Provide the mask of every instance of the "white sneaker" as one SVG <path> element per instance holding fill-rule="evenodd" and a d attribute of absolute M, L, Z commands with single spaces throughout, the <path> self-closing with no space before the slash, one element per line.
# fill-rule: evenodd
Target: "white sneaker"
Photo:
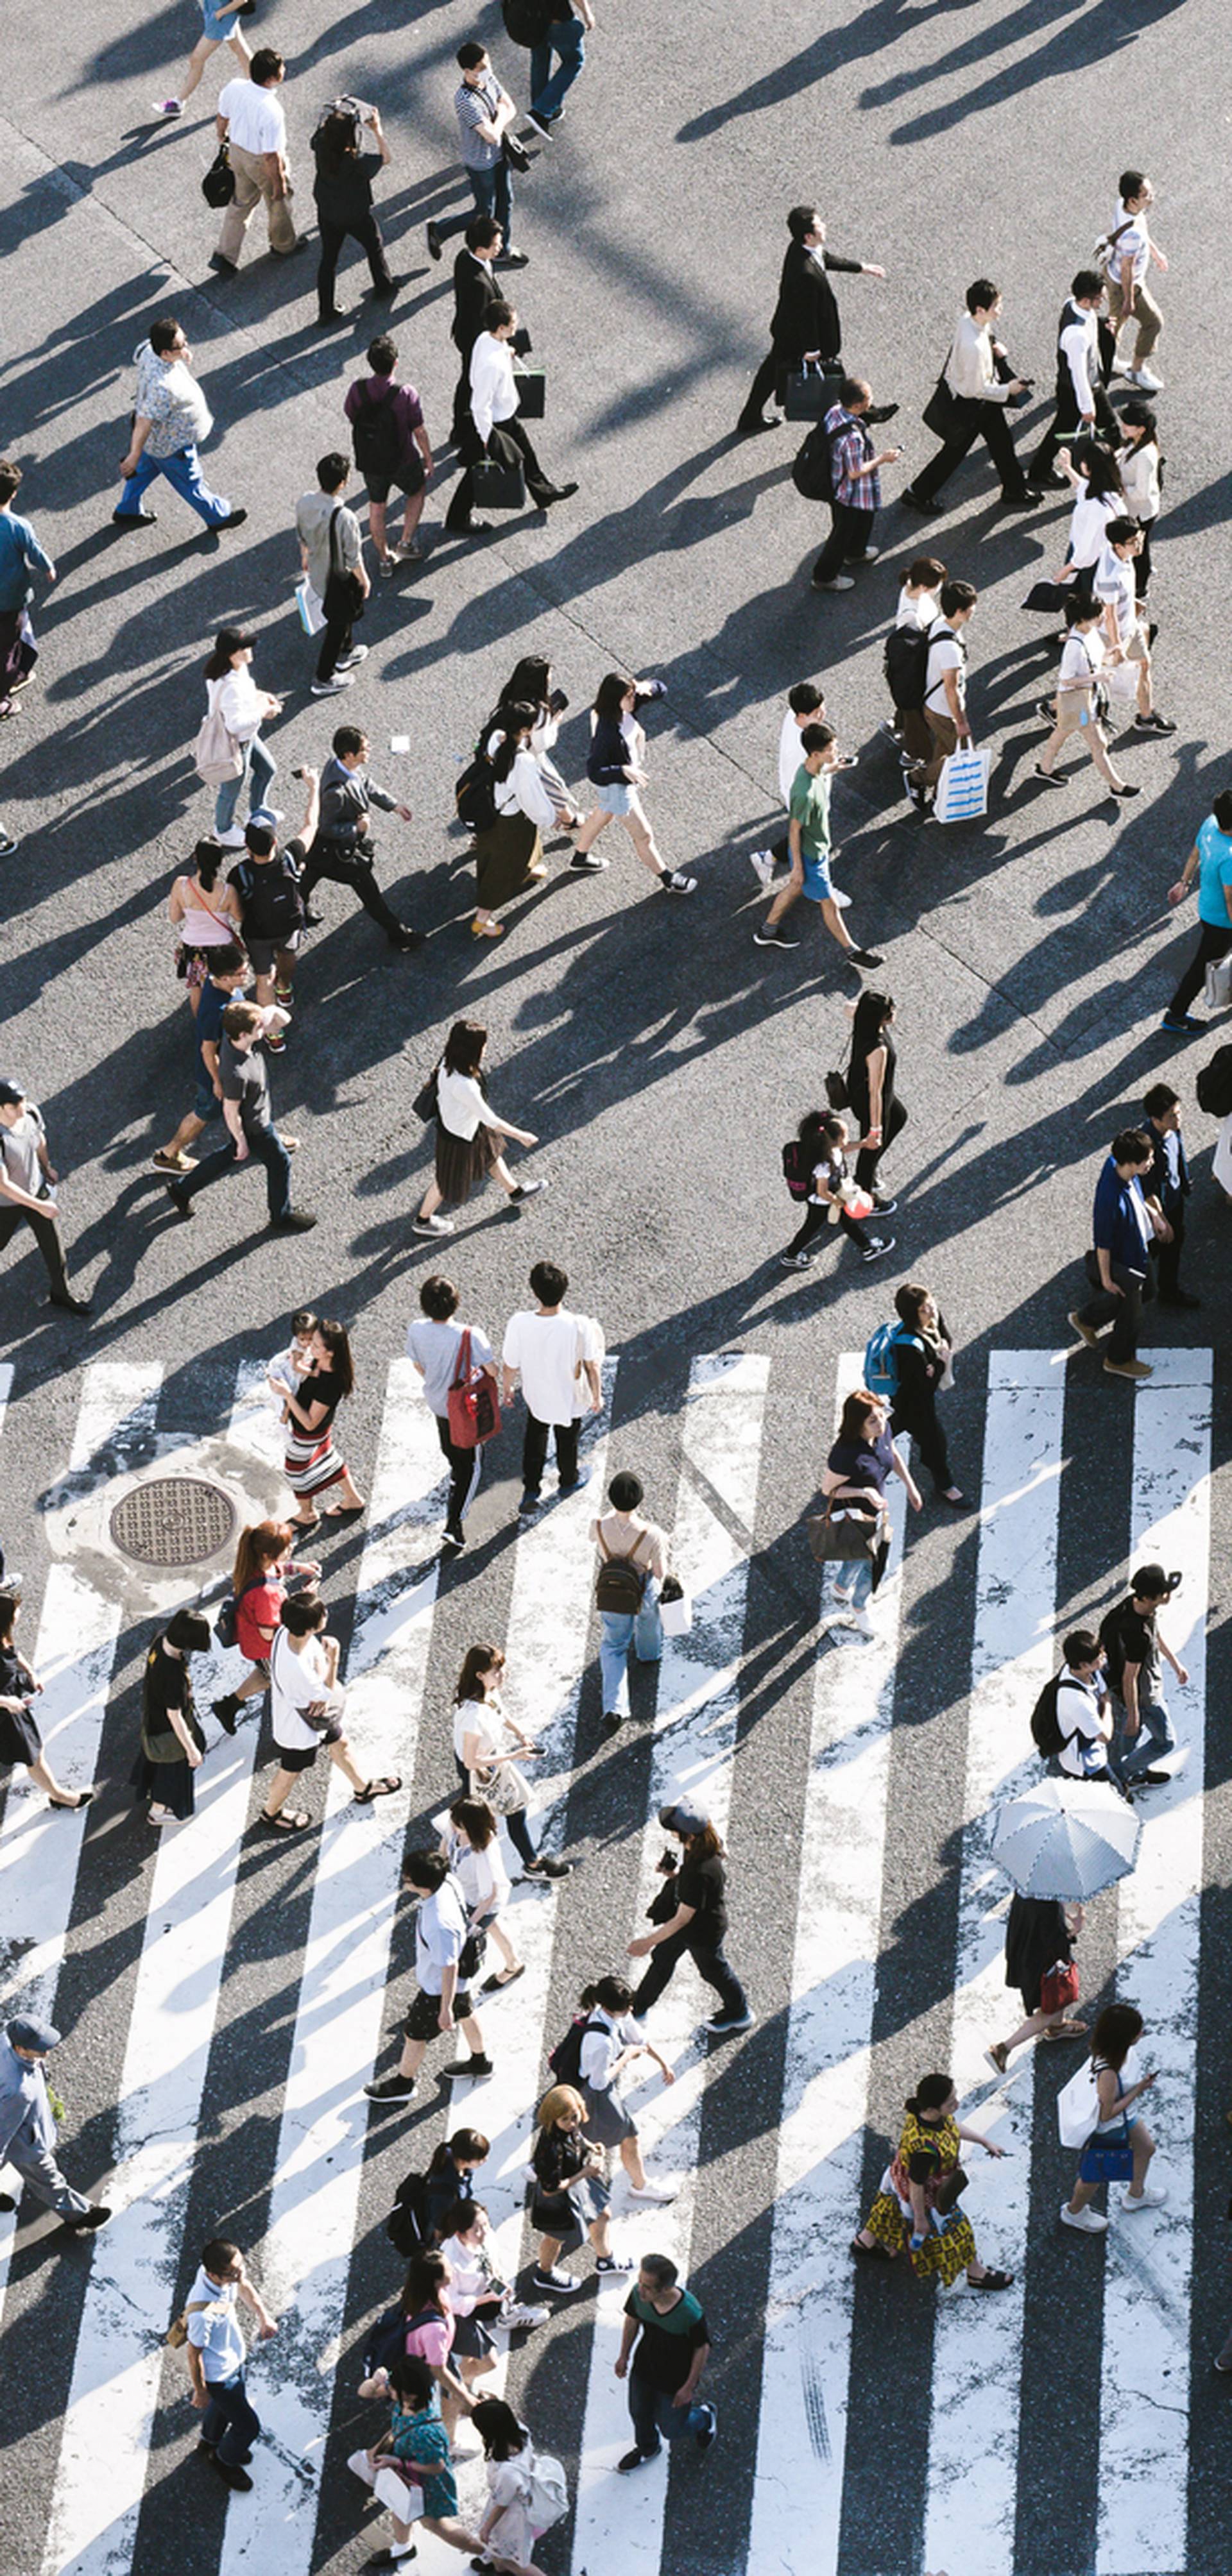
<path fill-rule="evenodd" d="M 1127 380 L 1143 391 L 1149 393 L 1157 393 L 1165 389 L 1164 381 L 1159 378 L 1146 366 L 1131 368 L 1125 371 Z"/>
<path fill-rule="evenodd" d="M 1119 2195 L 1119 2206 L 1128 2214 L 1133 2214 L 1141 2210 L 1162 2206 L 1168 2199 L 1168 2187 L 1147 2185 L 1140 2196 L 1135 2196 L 1127 2189 Z"/>
<path fill-rule="evenodd" d="M 337 672 L 345 672 L 357 665 L 368 656 L 369 648 L 363 644 L 354 647 L 347 655 L 339 659 L 335 667 Z"/>
<path fill-rule="evenodd" d="M 1077 2212 L 1073 2212 L 1063 2203 L 1059 2213 L 1061 2223 L 1077 2231 L 1097 2235 L 1107 2232 L 1108 2220 L 1091 2208 L 1085 2206 Z"/>
<path fill-rule="evenodd" d="M 511 2331 L 535 2329 L 548 2322 L 552 2312 L 545 2306 L 536 2306 L 513 2303 L 502 2312 L 499 2322 Z"/>
<path fill-rule="evenodd" d="M 679 2194 L 676 2186 L 658 2182 L 649 2177 L 640 2189 L 630 2185 L 630 2197 L 639 2201 L 667 2204 L 672 2203 Z"/>
<path fill-rule="evenodd" d="M 245 847 L 245 832 L 241 826 L 233 826 L 227 831 L 215 836 L 220 847 L 228 849 L 239 849 Z"/>
<path fill-rule="evenodd" d="M 323 698 L 339 693 L 354 684 L 350 673 L 339 673 L 325 683 L 314 681 L 311 685 L 311 693 L 314 697 Z"/>
<path fill-rule="evenodd" d="M 844 1623 L 856 1633 L 865 1638 L 871 1639 L 875 1633 L 871 1619 L 867 1611 L 859 1610 L 849 1613 Z"/>
<path fill-rule="evenodd" d="M 831 888 L 832 899 L 839 910 L 849 908 L 852 898 L 832 883 Z"/>
<path fill-rule="evenodd" d="M 436 1214 L 425 1217 L 417 1217 L 413 1220 L 411 1232 L 421 1235 L 444 1236 L 449 1235 L 455 1230 L 453 1222 Z"/>
<path fill-rule="evenodd" d="M 768 850 L 755 850 L 749 854 L 750 864 L 763 887 L 769 890 L 773 883 L 776 863 L 772 852 Z"/>

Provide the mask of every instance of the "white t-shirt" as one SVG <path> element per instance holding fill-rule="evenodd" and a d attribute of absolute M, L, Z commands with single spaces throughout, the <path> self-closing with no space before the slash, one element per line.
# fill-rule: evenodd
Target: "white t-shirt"
<path fill-rule="evenodd" d="M 468 1912 L 473 1912 L 479 1907 L 488 1907 L 494 1897 L 498 1912 L 511 1894 L 511 1884 L 498 1841 L 494 1838 L 484 1851 L 478 1851 L 451 1839 L 450 1867 L 460 1889 Z"/>
<path fill-rule="evenodd" d="M 189 2291 L 186 2305 L 200 2312 L 187 2317 L 187 2341 L 201 2356 L 202 2374 L 208 2384 L 228 2378 L 243 2365 L 246 2357 L 244 2339 L 237 2313 L 238 2286 L 235 2282 L 217 2283 L 200 2267 Z"/>
<path fill-rule="evenodd" d="M 237 76 L 224 85 L 218 100 L 218 114 L 228 122 L 228 140 L 251 154 L 286 153 L 286 126 L 284 110 L 275 90 L 262 87 L 247 77 Z"/>
<path fill-rule="evenodd" d="M 325 1648 L 319 1636 L 310 1637 L 301 1655 L 292 1649 L 285 1630 L 278 1629 L 272 1642 L 270 1662 L 272 1701 L 272 1728 L 275 1742 L 287 1750 L 302 1751 L 319 1747 L 323 1739 L 320 1731 L 305 1720 L 301 1713 L 304 1708 L 329 1696 Z"/>
<path fill-rule="evenodd" d="M 1090 685 L 1104 661 L 1106 653 L 1105 641 L 1097 628 L 1089 628 L 1083 633 L 1071 632 L 1063 646 L 1058 683 L 1062 690 L 1084 688 Z"/>
<path fill-rule="evenodd" d="M 440 1123 L 451 1133 L 468 1142 L 473 1139 L 481 1123 L 485 1121 L 488 1108 L 477 1078 L 446 1070 L 443 1066 L 438 1069 L 437 1089 Z"/>
<path fill-rule="evenodd" d="M 894 623 L 896 628 L 917 626 L 925 631 L 939 615 L 939 592 L 923 590 L 913 596 L 905 583 L 900 591 Z"/>
<path fill-rule="evenodd" d="M 494 2271 L 485 2249 L 466 2247 L 457 2236 L 447 2239 L 441 2250 L 452 2274 L 447 2295 L 449 2308 L 456 2317 L 469 2316 L 481 2300 L 490 2300 L 494 2286 Z"/>
<path fill-rule="evenodd" d="M 554 1425 L 569 1424 L 589 1409 L 589 1390 L 580 1362 L 600 1362 L 604 1355 L 603 1337 L 597 1322 L 563 1307 L 553 1315 L 521 1310 L 511 1318 L 506 1330 L 502 1354 L 505 1367 L 520 1372 L 524 1399 L 529 1413 L 538 1421 Z"/>
<path fill-rule="evenodd" d="M 1096 597 L 1103 605 L 1113 605 L 1118 641 L 1126 646 L 1135 634 L 1138 624 L 1138 613 L 1132 561 L 1121 559 L 1110 545 L 1105 544 L 1098 562 L 1094 586 Z"/>
<path fill-rule="evenodd" d="M 965 655 L 961 645 L 950 630 L 940 631 L 944 621 L 939 621 L 934 640 L 930 640 L 926 680 L 925 703 L 937 713 L 949 715 L 949 703 L 943 684 L 945 672 L 958 673 L 958 693 L 960 705 L 965 703 L 964 681 Z"/>
<path fill-rule="evenodd" d="M 459 1762 L 465 1762 L 465 1740 L 469 1734 L 481 1738 L 479 1764 L 487 1765 L 503 1748 L 506 1740 L 507 1723 L 499 1699 L 487 1700 L 470 1699 L 456 1705 L 453 1726 L 454 1753 Z"/>
<path fill-rule="evenodd" d="M 221 680 L 207 681 L 207 699 L 210 712 L 219 711 L 231 735 L 245 743 L 258 731 L 265 712 L 262 693 L 258 691 L 248 664 L 226 671 Z"/>
<path fill-rule="evenodd" d="M 1123 201 L 1119 202 L 1110 233 L 1119 232 L 1121 237 L 1110 248 L 1105 265 L 1109 277 L 1119 283 L 1122 273 L 1122 263 L 1128 258 L 1133 260 L 1132 276 L 1135 286 L 1146 276 L 1149 265 L 1149 218 L 1145 208 L 1131 217 Z"/>
<path fill-rule="evenodd" d="M 790 708 L 783 720 L 780 736 L 778 764 L 780 795 L 784 805 L 789 806 L 795 778 L 804 759 L 801 741 L 801 727 Z M 822 720 L 815 714 L 806 721 L 813 722 Z"/>
<path fill-rule="evenodd" d="M 1148 523 L 1158 517 L 1161 501 L 1160 470 L 1160 453 L 1157 443 L 1149 438 L 1142 438 L 1134 445 L 1123 445 L 1118 455 L 1126 512 L 1141 522 Z"/>
<path fill-rule="evenodd" d="M 625 2048 L 640 2045 L 644 2035 L 640 2026 L 630 2013 L 612 2017 L 596 2006 L 589 2017 L 602 2024 L 601 2028 L 588 2032 L 582 2043 L 580 2065 L 581 2079 L 599 2093 L 611 2089 L 613 2063 Z"/>
<path fill-rule="evenodd" d="M 1098 316 L 1094 311 L 1078 306 L 1071 297 L 1066 309 L 1066 321 L 1060 335 L 1060 348 L 1068 365 L 1074 395 L 1080 414 L 1089 415 L 1095 409 L 1091 378 L 1098 359 Z"/>
<path fill-rule="evenodd" d="M 1106 1768 L 1106 1753 L 1101 1733 L 1096 1695 L 1092 1688 L 1077 1678 L 1066 1667 L 1057 1694 L 1058 1728 L 1066 1740 L 1057 1758 L 1061 1771 L 1071 1777 L 1082 1778 L 1092 1770 Z"/>
<path fill-rule="evenodd" d="M 529 747 L 517 752 L 508 778 L 495 786 L 494 800 L 498 814 L 509 815 L 520 812 L 542 832 L 554 830 L 556 823 L 556 810 L 544 785 L 538 761 L 533 750 Z M 489 740 L 489 751 L 504 738 L 498 730 Z"/>
<path fill-rule="evenodd" d="M 463 1326 L 453 1319 L 441 1322 L 421 1315 L 408 1327 L 405 1343 L 406 1354 L 423 1370 L 423 1394 L 431 1409 L 440 1419 L 447 1419 L 449 1390 L 457 1374 L 459 1351 L 465 1330 L 471 1332 L 471 1362 L 475 1367 L 494 1366 L 494 1353 L 486 1335 L 476 1326 Z"/>
<path fill-rule="evenodd" d="M 1070 565 L 1072 569 L 1086 569 L 1098 563 L 1104 544 L 1108 521 L 1124 512 L 1120 494 L 1093 496 L 1084 488 L 1074 502 L 1070 526 Z"/>
<path fill-rule="evenodd" d="M 448 1877 L 435 1893 L 424 1898 L 416 1914 L 416 1976 L 420 1991 L 440 1997 L 444 1969 L 457 1963 L 466 1933 L 465 1913 L 456 1884 Z"/>

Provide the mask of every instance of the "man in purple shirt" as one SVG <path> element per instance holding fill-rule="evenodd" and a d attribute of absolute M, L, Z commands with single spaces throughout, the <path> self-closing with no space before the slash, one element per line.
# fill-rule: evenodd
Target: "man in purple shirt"
<path fill-rule="evenodd" d="M 363 478 L 369 503 L 369 523 L 381 578 L 389 578 L 401 560 L 420 560 L 424 550 L 414 541 L 433 461 L 420 398 L 414 388 L 396 381 L 397 345 L 384 333 L 371 342 L 366 355 L 371 375 L 350 385 L 343 408 L 351 425 L 356 466 Z M 400 542 L 391 550 L 386 543 L 386 509 L 392 487 L 405 496 L 404 523 Z"/>

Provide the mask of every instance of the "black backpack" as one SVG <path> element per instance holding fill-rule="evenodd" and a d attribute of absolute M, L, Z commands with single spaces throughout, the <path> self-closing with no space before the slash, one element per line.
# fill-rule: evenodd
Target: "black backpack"
<path fill-rule="evenodd" d="M 795 458 L 791 470 L 793 483 L 801 496 L 809 500 L 831 502 L 834 496 L 834 484 L 832 455 L 833 437 L 843 433 L 829 433 L 823 420 L 811 428 Z"/>
<path fill-rule="evenodd" d="M 1068 1740 L 1061 1732 L 1058 1713 L 1058 1693 L 1062 1676 L 1058 1674 L 1050 1678 L 1039 1694 L 1031 1713 L 1030 1728 L 1036 1747 L 1042 1758 L 1047 1759 L 1058 1755 Z"/>
<path fill-rule="evenodd" d="M 578 2017 L 573 2020 L 568 2030 L 549 2055 L 547 2062 L 555 2083 L 577 2088 L 581 2081 L 581 2055 L 584 2038 L 591 2033 L 601 2031 L 606 2027 L 603 2023 L 586 2017 Z"/>
<path fill-rule="evenodd" d="M 362 397 L 362 406 L 352 424 L 353 453 L 357 471 L 366 478 L 391 479 L 398 471 L 403 461 L 403 447 L 392 395 L 374 401 L 365 386 Z"/>
<path fill-rule="evenodd" d="M 491 761 L 480 747 L 458 777 L 455 789 L 455 806 L 458 817 L 470 832 L 481 833 L 492 829 L 496 821 L 495 782 Z"/>
<path fill-rule="evenodd" d="M 1224 1118 L 1232 1111 L 1232 1045 L 1225 1044 L 1219 1048 L 1207 1064 L 1199 1070 L 1196 1082 L 1196 1096 L 1200 1108 L 1213 1117 Z"/>
<path fill-rule="evenodd" d="M 926 689 L 929 643 L 928 631 L 914 624 L 893 629 L 886 638 L 883 659 L 884 674 L 894 707 L 906 711 L 920 711 L 923 707 Z"/>
<path fill-rule="evenodd" d="M 635 1553 L 619 1554 L 610 1552 L 600 1530 L 599 1543 L 603 1558 L 596 1581 L 596 1606 L 600 1611 L 618 1615 L 636 1615 L 643 1607 L 649 1567 L 637 1564 Z"/>
<path fill-rule="evenodd" d="M 512 42 L 530 50 L 543 42 L 553 21 L 552 11 L 545 0 L 502 0 L 502 15 L 506 33 Z"/>
<path fill-rule="evenodd" d="M 386 2222 L 386 2234 L 398 2253 L 407 2260 L 418 2254 L 429 2240 L 427 2187 L 425 2175 L 411 2172 L 400 2184 L 395 2194 L 394 2206 Z"/>
<path fill-rule="evenodd" d="M 798 1139 L 792 1139 L 781 1148 L 781 1165 L 784 1179 L 792 1200 L 805 1201 L 811 1196 L 813 1175 L 803 1148 Z"/>
<path fill-rule="evenodd" d="M 303 928 L 304 912 L 299 885 L 299 871 L 283 851 L 259 866 L 250 857 L 240 862 L 231 873 L 238 892 L 245 921 L 254 937 L 277 941 Z M 254 917 L 248 925 L 250 909 Z"/>

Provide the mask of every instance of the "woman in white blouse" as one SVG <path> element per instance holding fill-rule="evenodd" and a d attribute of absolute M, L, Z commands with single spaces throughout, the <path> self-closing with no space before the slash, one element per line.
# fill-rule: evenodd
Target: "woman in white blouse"
<path fill-rule="evenodd" d="M 496 1178 L 512 1204 L 524 1201 L 544 1188 L 540 1180 L 516 1184 L 508 1170 L 501 1147 L 508 1138 L 529 1149 L 538 1142 L 535 1135 L 497 1117 L 488 1102 L 482 1069 L 488 1031 L 475 1022 L 459 1021 L 452 1027 L 436 1072 L 437 1102 L 434 1180 L 427 1190 L 412 1226 L 415 1234 L 444 1235 L 454 1231 L 453 1220 L 437 1213 L 442 1205 L 461 1206 L 489 1174 Z"/>
<path fill-rule="evenodd" d="M 503 723 L 506 711 L 516 704 L 530 704 L 535 710 L 535 725 L 529 740 L 542 780 L 553 805 L 559 830 L 575 832 L 584 819 L 551 755 L 559 738 L 560 718 L 569 702 L 555 686 L 553 668 L 548 660 L 539 655 L 522 656 L 500 695 L 495 721 Z"/>
<path fill-rule="evenodd" d="M 272 1731 L 280 1762 L 260 1818 L 267 1828 L 284 1833 L 302 1832 L 312 1821 L 305 1810 L 285 1811 L 285 1802 L 298 1776 L 312 1767 L 322 1746 L 350 1783 L 356 1802 L 365 1805 L 401 1789 L 399 1774 L 366 1779 L 355 1763 L 343 1727 L 343 1706 L 337 1685 L 338 1641 L 326 1635 L 328 1609 L 316 1594 L 304 1593 L 284 1601 L 270 1653 Z"/>
<path fill-rule="evenodd" d="M 1134 561 L 1135 590 L 1139 605 L 1145 604 L 1149 593 L 1152 531 L 1160 511 L 1162 494 L 1162 467 L 1156 414 L 1147 402 L 1139 400 L 1125 404 L 1119 417 L 1123 440 L 1118 456 L 1126 513 L 1136 521 L 1143 534 L 1143 547 Z"/>
<path fill-rule="evenodd" d="M 485 1978 L 481 1991 L 494 1992 L 520 1978 L 526 1971 L 501 1921 L 511 1894 L 511 1883 L 499 1842 L 496 1814 L 485 1798 L 469 1796 L 454 1801 L 449 1810 L 449 1830 L 441 1846 L 464 1900 L 470 1929 L 489 1934 L 504 1963 L 503 1971 Z"/>
<path fill-rule="evenodd" d="M 494 1775 L 499 1765 L 520 1757 L 534 1757 L 540 1749 L 505 1711 L 500 1691 L 506 1660 L 500 1648 L 482 1643 L 468 1648 L 455 1690 L 453 1737 L 455 1761 L 460 1781 L 468 1797 L 490 1801 L 498 1808 L 525 1874 L 543 1879 L 568 1875 L 570 1864 L 538 1854 L 530 1838 L 524 1794 L 512 1808 L 506 1804 Z"/>
<path fill-rule="evenodd" d="M 261 722 L 282 712 L 282 700 L 257 688 L 251 670 L 255 638 L 240 630 L 225 627 L 217 634 L 215 646 L 205 666 L 208 713 L 219 713 L 243 758 L 241 773 L 217 787 L 215 807 L 215 835 L 224 848 L 242 848 L 245 834 L 235 820 L 242 792 L 247 784 L 249 819 L 259 813 L 263 819 L 281 821 L 282 813 L 266 804 L 266 794 L 276 774 L 276 764 L 260 737 Z"/>
<path fill-rule="evenodd" d="M 493 778 L 495 819 L 491 826 L 475 834 L 473 845 L 477 875 L 477 907 L 471 926 L 473 935 L 491 938 L 503 936 L 503 925 L 495 920 L 493 910 L 511 901 L 534 880 L 547 876 L 540 834 L 557 829 L 557 810 L 543 779 L 532 741 L 538 719 L 536 708 L 527 702 L 515 702 L 501 708 L 501 724 L 488 735 L 484 747 Z"/>
<path fill-rule="evenodd" d="M 1090 597 L 1109 521 L 1125 513 L 1125 501 L 1118 462 L 1108 449 L 1095 440 L 1081 440 L 1072 451 L 1066 447 L 1059 448 L 1056 462 L 1073 487 L 1074 497 L 1066 559 L 1056 576 L 1058 583 L 1072 583 Z"/>

